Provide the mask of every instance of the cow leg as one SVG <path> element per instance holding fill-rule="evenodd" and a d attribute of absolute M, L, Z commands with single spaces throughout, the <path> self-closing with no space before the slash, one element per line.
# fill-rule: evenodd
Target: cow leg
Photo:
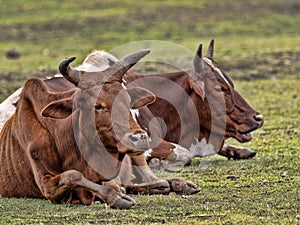
<path fill-rule="evenodd" d="M 192 158 L 192 156 L 189 150 L 177 144 L 166 141 L 162 139 L 157 147 L 153 148 L 152 152 L 148 154 L 149 159 L 154 159 L 159 159 L 159 163 L 157 163 L 157 160 L 153 163 L 149 160 L 149 166 L 152 168 L 164 168 L 176 166 L 183 166 L 191 164 Z"/>
<path fill-rule="evenodd" d="M 148 166 L 144 156 L 144 155 L 131 157 L 134 168 L 141 180 L 139 184 L 135 184 L 129 187 L 135 193 L 161 194 L 167 194 L 171 191 L 180 194 L 193 194 L 198 193 L 201 189 L 197 185 L 190 182 L 179 179 L 174 179 L 162 180 L 158 179 Z"/>
<path fill-rule="evenodd" d="M 197 185 L 189 181 L 185 181 L 177 178 L 172 178 L 174 179 L 168 179 L 167 181 L 169 182 L 170 186 L 171 192 L 176 192 L 174 193 L 188 195 L 195 194 L 201 191 L 201 188 Z"/>
<path fill-rule="evenodd" d="M 103 182 L 103 185 L 112 184 L 121 186 L 121 190 L 124 194 L 125 192 L 135 194 L 143 193 L 141 194 L 168 194 L 170 191 L 169 185 L 167 181 L 158 179 L 149 168 L 143 155 L 137 156 L 130 156 L 126 155 L 123 160 L 122 163 L 119 174 L 116 178 L 112 180 L 107 182 Z"/>
<path fill-rule="evenodd" d="M 126 189 L 123 187 L 125 187 L 132 184 L 132 180 L 136 179 L 135 178 L 135 176 L 133 174 L 131 160 L 129 156 L 127 155 L 126 154 L 123 160 L 117 177 L 112 180 L 107 182 L 103 182 L 103 185 L 110 185 L 110 184 L 119 186 L 121 192 L 125 194 L 126 193 Z"/>
<path fill-rule="evenodd" d="M 134 172 L 135 179 L 132 184 L 128 184 L 126 185 L 126 189 L 128 193 L 139 194 L 137 193 L 146 194 L 168 194 L 170 191 L 169 183 L 165 180 L 161 180 L 156 177 L 156 176 L 151 170 L 148 165 L 144 156 L 145 155 L 140 155 L 138 156 L 131 156 L 131 161 L 130 165 L 132 166 L 133 174 Z"/>
<path fill-rule="evenodd" d="M 218 154 L 226 157 L 230 160 L 231 158 L 235 160 L 244 159 L 249 159 L 253 158 L 256 154 L 256 152 L 250 149 L 239 147 L 227 144 L 224 144 L 220 151 L 219 150 Z"/>
<path fill-rule="evenodd" d="M 57 204 L 57 200 L 61 200 L 64 196 L 75 188 L 80 187 L 88 190 L 94 193 L 98 197 L 109 204 L 112 208 L 125 209 L 129 208 L 136 203 L 131 197 L 125 195 L 121 192 L 117 190 L 109 185 L 105 185 L 105 186 L 94 183 L 84 177 L 83 174 L 78 171 L 74 170 L 68 170 L 56 176 L 44 177 L 43 179 L 42 188 L 44 196 L 52 202 Z"/>
<path fill-rule="evenodd" d="M 81 172 L 74 170 L 69 170 L 59 174 L 55 174 L 50 161 L 42 158 L 44 157 L 40 154 L 40 148 L 44 145 L 40 144 L 31 144 L 29 148 L 29 157 L 31 165 L 35 180 L 42 194 L 53 203 L 61 203 L 67 200 L 75 189 L 82 188 L 87 190 L 91 192 L 96 196 L 109 204 L 112 208 L 125 209 L 129 208 L 134 205 L 135 205 L 135 201 L 129 196 L 125 195 L 120 191 L 110 185 L 105 185 L 105 186 L 97 184 L 85 178 Z M 49 149 L 43 149 L 47 152 L 56 152 Z"/>

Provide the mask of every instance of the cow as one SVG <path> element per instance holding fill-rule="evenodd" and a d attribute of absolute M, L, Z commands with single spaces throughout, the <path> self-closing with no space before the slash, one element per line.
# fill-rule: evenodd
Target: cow
<path fill-rule="evenodd" d="M 214 40 L 211 40 L 207 51 L 204 57 L 202 57 L 202 44 L 200 44 L 194 58 L 193 64 L 194 68 L 189 71 L 184 71 L 162 74 L 140 74 L 129 71 L 124 77 L 124 81 L 127 87 L 139 86 L 148 89 L 156 95 L 156 100 L 155 102 L 137 110 L 136 117 L 139 124 L 144 130 L 148 131 L 152 141 L 151 147 L 153 151 L 147 154 L 149 160 L 154 158 L 159 159 L 167 159 L 165 166 L 172 164 L 190 164 L 192 157 L 211 155 L 217 153 L 228 158 L 239 159 L 246 159 L 254 157 L 256 152 L 252 150 L 223 143 L 227 138 L 233 138 L 242 143 L 250 141 L 252 138 L 250 133 L 263 125 L 264 120 L 262 115 L 254 110 L 238 92 L 234 88 L 233 82 L 230 79 L 219 67 L 217 63 L 213 58 L 214 46 Z"/>
<path fill-rule="evenodd" d="M 107 203 L 111 208 L 126 209 L 136 204 L 135 200 L 124 192 L 123 187 L 134 193 L 161 193 L 166 194 L 172 191 L 179 193 L 192 194 L 199 192 L 200 188 L 195 184 L 177 179 L 161 180 L 156 177 L 148 166 L 143 153 L 149 149 L 149 138 L 146 132 L 140 128 L 129 112 L 130 107 L 136 109 L 151 103 L 155 101 L 155 96 L 148 90 L 138 87 L 125 89 L 122 86 L 122 78 L 127 71 L 150 51 L 142 50 L 122 58 L 102 72 L 85 72 L 74 69 L 70 64 L 76 57 L 71 57 L 62 61 L 59 66 L 60 73 L 64 76 L 53 80 L 71 83 L 59 87 L 62 91 L 57 91 L 55 82 L 50 81 L 43 81 L 37 78 L 27 80 L 22 90 L 16 107 L 16 111 L 5 124 L 0 134 L 0 196 L 8 197 L 46 198 L 52 203 L 80 203 L 88 205 L 92 204 L 96 198 Z M 132 183 L 133 171 L 141 178 L 140 183 Z"/>

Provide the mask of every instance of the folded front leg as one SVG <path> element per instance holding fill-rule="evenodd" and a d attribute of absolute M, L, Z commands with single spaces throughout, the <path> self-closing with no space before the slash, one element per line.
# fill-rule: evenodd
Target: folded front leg
<path fill-rule="evenodd" d="M 241 147 L 233 146 L 235 145 L 224 144 L 224 145 L 220 151 L 219 150 L 218 154 L 227 157 L 228 159 L 232 159 L 231 158 L 235 160 L 245 159 L 249 159 L 253 158 L 256 154 L 256 152 L 250 149 L 245 148 Z"/>
<path fill-rule="evenodd" d="M 190 195 L 195 194 L 201 191 L 201 188 L 197 185 L 189 181 L 185 181 L 180 179 L 174 178 L 173 179 L 169 179 L 166 181 L 168 181 L 170 186 L 171 192 L 174 192 L 178 194 Z"/>
<path fill-rule="evenodd" d="M 160 194 L 167 194 L 171 191 L 180 194 L 195 194 L 201 191 L 199 186 L 191 182 L 178 179 L 174 179 L 162 180 L 156 177 L 147 164 L 145 158 L 142 156 L 134 156 L 136 157 L 131 157 L 137 177 L 140 177 L 138 184 L 134 184 L 126 188 L 134 193 Z"/>
<path fill-rule="evenodd" d="M 113 208 L 123 209 L 127 209 L 134 205 L 135 205 L 135 201 L 131 197 L 124 194 L 120 191 L 115 188 L 108 185 L 103 186 L 93 182 L 85 178 L 81 172 L 74 170 L 69 170 L 60 174 L 42 179 L 45 181 L 41 185 L 43 192 L 44 196 L 48 199 L 53 203 L 58 203 L 74 189 L 79 187 L 88 190 L 93 193 L 93 194 L 107 203 Z"/>
<path fill-rule="evenodd" d="M 126 209 L 136 204 L 135 201 L 130 197 L 122 193 L 121 191 L 110 185 L 102 185 L 93 182 L 85 177 L 80 171 L 74 170 L 69 170 L 59 173 L 52 169 L 58 167 L 55 164 L 57 160 L 48 160 L 45 154 L 41 154 L 40 147 L 42 143 L 38 145 L 34 142 L 27 148 L 30 156 L 30 161 L 35 181 L 42 195 L 53 203 L 62 203 L 66 201 L 72 202 L 72 194 L 82 195 L 77 197 L 82 198 L 84 204 L 92 204 L 94 197 L 96 196 L 109 204 L 113 208 Z M 90 192 L 93 195 L 87 195 L 80 191 L 81 188 Z M 43 145 L 48 148 L 47 152 L 55 152 L 55 150 L 51 149 L 51 145 Z M 83 199 L 88 198 L 90 199 Z"/>

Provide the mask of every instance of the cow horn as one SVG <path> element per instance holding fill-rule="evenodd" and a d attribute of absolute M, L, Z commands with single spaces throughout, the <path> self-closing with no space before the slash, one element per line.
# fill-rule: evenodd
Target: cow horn
<path fill-rule="evenodd" d="M 133 66 L 140 60 L 145 56 L 150 53 L 150 50 L 148 49 L 143 49 L 145 50 L 140 50 L 134 53 L 128 55 L 119 60 L 117 63 L 118 64 L 121 66 L 121 71 L 122 75 L 124 74 Z"/>
<path fill-rule="evenodd" d="M 200 73 L 201 72 L 203 68 L 202 55 L 202 44 L 200 44 L 196 52 L 196 55 L 195 55 L 193 60 L 194 68 L 197 73 Z"/>
<path fill-rule="evenodd" d="M 141 59 L 146 55 L 150 53 L 150 50 L 141 50 L 126 56 L 116 62 L 104 71 L 103 70 L 101 76 L 97 76 L 99 75 L 97 73 L 93 73 L 92 76 L 96 80 L 96 84 L 102 84 L 105 82 L 110 82 L 114 80 L 122 81 L 122 76 L 133 66 Z M 84 88 L 86 84 L 87 80 L 87 79 L 83 79 L 80 84 L 81 88 Z M 89 77 L 85 76 L 85 78 Z"/>
<path fill-rule="evenodd" d="M 210 59 L 213 59 L 214 45 L 214 40 L 213 38 L 210 42 L 210 43 L 205 56 Z"/>
<path fill-rule="evenodd" d="M 59 70 L 60 72 L 65 78 L 76 86 L 77 86 L 80 80 L 80 76 L 78 71 L 74 70 L 69 64 L 77 58 L 74 56 L 73 56 L 66 59 L 62 60 L 59 66 Z"/>

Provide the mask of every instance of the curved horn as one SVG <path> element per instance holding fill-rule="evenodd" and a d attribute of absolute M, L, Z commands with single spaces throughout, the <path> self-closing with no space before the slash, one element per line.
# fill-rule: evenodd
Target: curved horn
<path fill-rule="evenodd" d="M 120 66 L 121 64 L 121 70 L 122 74 L 124 74 L 133 66 L 140 60 L 148 54 L 150 53 L 150 50 L 148 49 L 143 49 L 145 50 L 140 50 L 134 53 L 128 55 L 124 57 L 117 62 Z"/>
<path fill-rule="evenodd" d="M 194 68 L 197 73 L 200 73 L 201 72 L 203 68 L 202 55 L 202 44 L 200 44 L 196 52 L 196 55 L 195 55 L 193 60 Z"/>
<path fill-rule="evenodd" d="M 65 78 L 76 86 L 77 86 L 80 80 L 79 72 L 73 69 L 69 64 L 77 58 L 74 56 L 73 56 L 66 59 L 62 60 L 60 64 L 59 65 L 59 70 L 60 72 Z"/>
<path fill-rule="evenodd" d="M 210 42 L 210 43 L 205 56 L 210 59 L 213 59 L 214 45 L 214 40 L 213 38 Z"/>

